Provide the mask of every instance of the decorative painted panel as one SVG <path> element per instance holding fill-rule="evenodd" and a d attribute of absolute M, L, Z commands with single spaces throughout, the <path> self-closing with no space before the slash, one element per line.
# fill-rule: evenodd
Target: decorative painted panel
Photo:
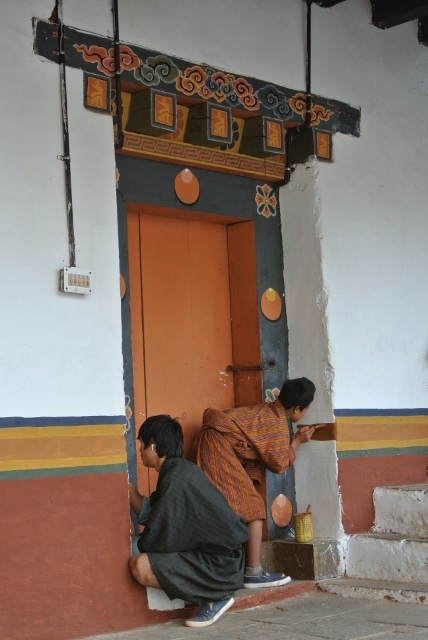
<path fill-rule="evenodd" d="M 198 101 L 202 99 L 211 103 L 226 105 L 233 108 L 237 116 L 239 112 L 249 115 L 268 116 L 282 120 L 288 126 L 303 125 L 306 114 L 306 97 L 304 93 L 251 78 L 245 78 L 236 74 L 217 70 L 207 64 L 195 64 L 181 59 L 151 51 L 135 45 L 120 45 L 121 81 L 133 86 L 133 90 L 154 87 L 176 94 L 184 99 Z M 110 78 L 115 74 L 114 50 L 112 41 L 102 36 L 80 31 L 71 27 L 65 27 L 65 57 L 67 65 L 92 73 L 98 73 Z M 360 110 L 344 103 L 312 95 L 311 125 L 315 126 L 322 121 L 325 129 L 359 136 Z M 57 25 L 34 18 L 35 38 L 34 49 L 37 54 L 53 62 L 58 62 L 57 39 Z"/>

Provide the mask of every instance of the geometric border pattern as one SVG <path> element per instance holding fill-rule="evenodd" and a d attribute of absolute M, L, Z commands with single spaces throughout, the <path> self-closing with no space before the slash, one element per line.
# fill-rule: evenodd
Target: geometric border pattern
<path fill-rule="evenodd" d="M 232 173 L 243 176 L 267 180 L 274 182 L 282 180 L 284 176 L 284 168 L 280 163 L 248 156 L 226 153 L 216 149 L 201 148 L 194 145 L 161 139 L 152 138 L 126 132 L 124 132 L 124 143 L 122 149 L 115 151 L 118 153 L 162 161 L 199 168 L 208 168 L 223 172 Z"/>

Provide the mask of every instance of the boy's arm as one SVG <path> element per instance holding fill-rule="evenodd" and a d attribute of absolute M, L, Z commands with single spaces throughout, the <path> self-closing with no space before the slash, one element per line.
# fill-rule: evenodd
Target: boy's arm
<path fill-rule="evenodd" d="M 315 431 L 315 427 L 307 427 L 305 426 L 297 431 L 296 435 L 293 437 L 291 445 L 295 451 L 301 444 L 302 444 L 310 440 Z"/>
<path fill-rule="evenodd" d="M 140 514 L 143 503 L 143 497 L 132 483 L 128 483 L 129 490 L 130 502 L 132 510 L 138 515 Z"/>

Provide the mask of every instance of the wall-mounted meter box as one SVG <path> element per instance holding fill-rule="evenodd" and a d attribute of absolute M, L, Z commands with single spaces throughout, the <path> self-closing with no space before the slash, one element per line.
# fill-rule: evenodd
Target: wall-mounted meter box
<path fill-rule="evenodd" d="M 91 270 L 82 269 L 75 267 L 66 267 L 60 270 L 59 275 L 59 290 L 63 292 L 82 294 L 92 294 L 92 280 L 93 276 Z"/>

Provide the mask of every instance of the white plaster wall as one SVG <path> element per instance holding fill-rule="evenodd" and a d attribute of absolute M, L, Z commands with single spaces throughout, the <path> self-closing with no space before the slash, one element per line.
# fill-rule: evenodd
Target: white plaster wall
<path fill-rule="evenodd" d="M 334 378 L 331 362 L 331 354 L 326 308 L 328 300 L 323 278 L 322 236 L 320 222 L 322 204 L 318 180 L 318 163 L 314 161 L 297 166 L 288 185 L 279 190 L 284 244 L 284 276 L 289 336 L 289 374 L 291 378 L 305 376 L 313 380 L 317 389 L 315 399 L 303 421 L 305 423 L 334 421 L 332 403 L 332 386 Z M 314 534 L 316 538 L 336 538 L 342 535 L 340 500 L 338 489 L 336 448 L 333 441 L 325 442 L 311 441 L 298 448 L 295 466 L 297 509 L 303 513 L 310 503 L 313 516 Z"/>
<path fill-rule="evenodd" d="M 63 153 L 60 113 L 59 70 L 57 65 L 42 61 L 32 53 L 33 39 L 31 21 L 32 16 L 49 17 L 54 2 L 24 0 L 18 3 L 10 1 L 2 12 L 0 47 L 3 64 L 0 129 L 0 214 L 1 218 L 0 259 L 2 278 L 0 314 L 1 340 L 0 363 L 0 411 L 2 416 L 124 415 L 118 253 L 112 120 L 83 109 L 83 81 L 81 71 L 67 70 L 77 265 L 94 271 L 94 293 L 91 297 L 58 293 L 58 270 L 69 263 L 63 164 L 56 158 Z"/>
<path fill-rule="evenodd" d="M 404 487 L 378 487 L 374 489 L 373 498 L 375 513 L 375 520 L 373 531 L 379 533 L 392 533 L 403 534 L 428 539 L 428 483 L 416 485 L 408 485 Z"/>
<path fill-rule="evenodd" d="M 369 0 L 349 0 L 329 10 L 313 6 L 313 92 L 362 106 L 362 138 L 335 135 L 335 164 L 319 166 L 314 188 L 318 189 L 318 211 L 310 210 L 317 237 L 293 236 L 298 265 L 304 253 L 314 251 L 317 258 L 311 268 L 304 261 L 301 273 L 290 266 L 290 219 L 284 229 L 286 277 L 301 283 L 300 298 L 306 292 L 305 322 L 300 326 L 288 293 L 287 307 L 290 326 L 290 375 L 308 374 L 318 385 L 317 399 L 310 417 L 330 420 L 333 408 L 392 408 L 426 406 L 428 349 L 426 278 L 427 196 L 427 78 L 428 48 L 418 45 L 415 22 L 382 32 L 371 25 Z M 32 53 L 31 17 L 48 18 L 54 6 L 54 0 L 7 1 L 3 15 L 0 43 L 4 62 L 1 102 L 0 205 L 2 228 L 0 252 L 3 280 L 0 320 L 3 333 L 0 373 L 2 415 L 74 415 L 123 413 L 123 394 L 112 119 L 83 110 L 81 71 L 68 70 L 73 186 L 78 265 L 94 269 L 95 294 L 82 299 L 57 293 L 57 270 L 68 262 L 63 166 L 56 156 L 62 153 L 58 66 L 42 61 Z M 142 3 L 136 0 L 119 0 L 122 40 L 299 89 L 305 88 L 305 3 L 301 0 L 185 0 Z M 64 0 L 65 23 L 102 34 L 112 34 L 111 0 Z M 292 191 L 284 189 L 281 198 L 285 216 Z M 311 192 L 297 192 L 293 209 L 302 210 L 299 199 Z"/>
<path fill-rule="evenodd" d="M 327 12 L 314 7 L 313 46 L 313 91 L 362 107 L 361 139 L 354 139 L 339 134 L 334 137 L 335 164 L 320 164 L 318 183 L 322 199 L 321 226 L 324 282 L 328 296 L 327 310 L 332 363 L 334 371 L 334 408 L 423 408 L 428 406 L 428 302 L 427 289 L 428 253 L 427 249 L 428 227 L 427 205 L 428 201 L 428 48 L 418 44 L 416 21 L 384 31 L 371 26 L 370 2 L 348 0 Z"/>
<path fill-rule="evenodd" d="M 334 441 L 321 442 L 311 441 L 298 448 L 295 466 L 297 511 L 301 513 L 306 512 L 307 506 L 311 505 L 314 534 L 315 539 L 336 539 L 344 533 L 341 523 L 341 513 L 338 484 L 336 447 Z"/>
<path fill-rule="evenodd" d="M 428 364 L 427 296 L 423 295 L 428 264 L 426 245 L 428 219 L 426 215 L 427 187 L 428 49 L 417 42 L 417 21 L 383 31 L 372 26 L 370 0 L 348 0 L 328 10 L 312 5 L 312 92 L 362 107 L 362 135 L 358 140 L 339 134 L 334 139 L 336 163 L 320 165 L 317 185 L 323 205 L 318 224 L 321 236 L 323 297 L 330 302 L 323 323 L 328 321 L 329 357 L 323 356 L 320 369 L 327 395 L 334 374 L 334 408 L 407 408 L 427 406 Z M 192 60 L 301 89 L 305 87 L 305 3 L 301 0 L 185 0 L 179 3 L 171 0 L 143 3 L 132 0 L 120 0 L 120 33 L 123 40 Z M 65 21 L 83 29 L 112 35 L 110 0 L 93 1 L 74 0 L 65 4 Z M 307 351 L 299 345 L 299 362 L 290 357 L 290 372 L 309 367 L 315 377 L 317 352 L 307 343 Z M 316 412 L 324 412 L 318 393 Z M 318 338 L 313 325 L 307 335 Z M 299 251 L 306 244 L 295 238 Z M 318 327 L 320 333 L 326 333 L 322 323 Z M 290 330 L 290 345 L 296 339 Z M 288 307 L 289 322 L 294 321 Z"/>
<path fill-rule="evenodd" d="M 200 63 L 205 62 L 217 68 L 280 83 L 287 80 L 287 86 L 303 90 L 305 86 L 305 65 L 306 55 L 304 37 L 306 28 L 305 7 L 303 0 L 214 0 L 152 0 L 146 3 L 139 0 L 119 0 L 120 40 Z M 111 14 L 112 0 L 65 0 L 64 17 L 66 23 L 84 30 L 109 35 L 113 33 Z"/>

